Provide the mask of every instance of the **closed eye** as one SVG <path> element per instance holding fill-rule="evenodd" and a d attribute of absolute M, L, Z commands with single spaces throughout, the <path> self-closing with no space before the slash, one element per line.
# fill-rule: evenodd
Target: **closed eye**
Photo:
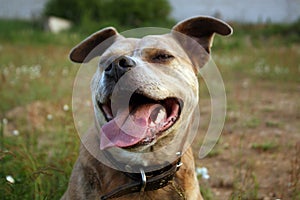
<path fill-rule="evenodd" d="M 157 63 L 164 62 L 168 62 L 172 60 L 173 58 L 174 60 L 174 56 L 170 54 L 166 53 L 160 53 L 156 54 L 151 58 L 152 62 L 159 62 Z"/>

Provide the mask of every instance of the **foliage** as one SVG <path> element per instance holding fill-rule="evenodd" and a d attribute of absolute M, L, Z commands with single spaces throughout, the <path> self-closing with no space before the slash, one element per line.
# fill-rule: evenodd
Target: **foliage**
<path fill-rule="evenodd" d="M 235 35 L 241 36 L 246 34 L 251 35 L 252 39 L 261 39 L 265 40 L 271 37 L 281 37 L 281 42 L 288 43 L 300 43 L 300 17 L 298 20 L 293 23 L 289 24 L 280 24 L 282 23 L 276 24 L 241 24 L 233 23 L 232 25 L 234 29 Z"/>
<path fill-rule="evenodd" d="M 0 30 L 0 42 L 2 45 L 6 43 L 22 45 L 26 45 L 41 46 L 50 44 L 63 46 L 74 45 L 87 36 L 85 35 L 81 35 L 77 33 L 64 32 L 59 34 L 53 34 L 49 32 L 45 32 L 41 27 L 39 22 L 35 21 L 34 22 L 19 20 L 12 20 L 0 19 L 0 27 L 6 27 Z"/>
<path fill-rule="evenodd" d="M 169 15 L 171 11 L 171 7 L 167 0 L 154 0 L 150 1 L 144 0 L 91 0 L 87 1 L 77 0 L 50 0 L 46 6 L 45 11 L 46 16 L 52 15 L 68 19 L 72 21 L 76 24 L 85 27 L 94 26 L 96 22 L 96 24 L 114 24 L 130 27 L 142 26 L 145 23 L 162 21 L 163 22 L 169 20 Z"/>

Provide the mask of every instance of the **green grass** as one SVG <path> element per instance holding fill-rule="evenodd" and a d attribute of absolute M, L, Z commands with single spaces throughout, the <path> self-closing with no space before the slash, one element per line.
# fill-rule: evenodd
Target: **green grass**
<path fill-rule="evenodd" d="M 69 177 L 69 173 L 72 168 L 72 164 L 77 155 L 78 147 L 77 149 L 78 142 L 75 140 L 74 127 L 58 125 L 56 132 L 48 131 L 49 136 L 48 136 L 38 131 L 27 132 L 20 126 L 20 136 L 9 137 L 2 134 L 1 140 L 3 141 L 1 145 L 1 161 L 2 165 L 0 173 L 1 185 L 0 191 L 3 199 L 59 199 L 65 189 Z M 5 179 L 10 174 L 14 179 L 16 183 L 10 183 Z M 43 140 L 49 140 L 50 142 L 43 142 L 42 139 L 36 136 L 43 134 Z M 68 120 L 68 124 L 72 124 L 72 120 Z M 52 141 L 56 141 L 54 145 Z"/>
<path fill-rule="evenodd" d="M 244 126 L 248 128 L 257 128 L 261 123 L 260 119 L 253 117 L 252 118 L 247 120 L 244 122 Z"/>
<path fill-rule="evenodd" d="M 206 200 L 213 200 L 215 198 L 213 193 L 209 185 L 209 184 L 204 181 L 200 181 L 200 190 L 202 197 Z"/>
<path fill-rule="evenodd" d="M 280 127 L 280 123 L 276 121 L 266 121 L 266 123 L 265 123 L 267 127 L 274 128 Z"/>
<path fill-rule="evenodd" d="M 77 156 L 79 144 L 74 126 L 71 112 L 64 112 L 62 108 L 64 104 L 71 105 L 71 90 L 78 67 L 70 63 L 68 59 L 68 52 L 73 44 L 79 41 L 76 33 L 64 33 L 57 35 L 44 32 L 30 22 L 0 20 L 0 26 L 6 28 L 0 30 L 0 78 L 1 102 L 0 106 L 1 132 L 0 160 L 1 164 L 0 171 L 0 191 L 2 199 L 59 199 L 66 188 L 72 166 Z M 9 174 L 14 178 L 15 183 L 10 183 L 5 179 Z M 35 102 L 42 102 L 46 108 L 35 107 Z M 48 114 L 53 115 L 53 120 L 45 120 Z M 13 135 L 11 130 L 18 130 L 19 135 Z"/>
<path fill-rule="evenodd" d="M 74 29 L 57 35 L 42 31 L 38 24 L 29 22 L 0 20 L 0 27 L 6 27 L 0 29 L 0 89 L 1 93 L 0 116 L 1 121 L 0 138 L 0 191 L 2 199 L 8 200 L 13 199 L 59 199 L 66 188 L 70 173 L 78 152 L 79 142 L 73 123 L 71 111 L 66 112 L 62 110 L 64 104 L 71 105 L 72 85 L 79 66 L 70 63 L 68 59 L 68 53 L 71 48 L 88 34 L 78 33 Z M 240 80 L 247 78 L 256 81 L 267 81 L 271 83 L 300 83 L 300 69 L 299 36 L 292 34 L 286 36 L 282 32 L 287 31 L 291 26 L 251 26 L 243 26 L 234 24 L 235 33 L 232 37 L 226 38 L 216 37 L 213 50 L 213 57 L 220 69 L 229 95 L 236 92 L 236 86 Z M 233 197 L 241 196 L 250 199 L 257 196 L 257 181 L 255 175 L 251 173 L 247 175 L 252 185 L 244 187 L 238 179 Z M 277 147 L 272 143 L 253 144 L 252 148 L 267 151 Z M 246 128 L 257 128 L 262 122 L 257 118 L 251 118 L 244 124 Z M 213 195 L 208 185 L 201 188 L 205 199 L 213 199 Z M 231 109 L 235 111 L 241 107 L 231 98 L 230 103 Z M 267 121 L 266 126 L 270 128 L 279 126 L 278 122 Z M 14 179 L 16 183 L 10 183 L 5 179 L 10 174 Z M 14 136 L 11 130 L 18 130 L 20 135 Z M 223 152 L 215 150 L 214 154 L 219 155 Z M 46 119 L 49 114 L 54 117 L 50 120 Z M 246 189 L 256 192 L 251 195 Z M 38 102 L 45 106 L 38 107 Z"/>
<path fill-rule="evenodd" d="M 270 141 L 265 141 L 267 142 L 259 143 L 253 143 L 251 146 L 251 148 L 259 151 L 270 151 L 274 150 L 278 148 L 278 144 L 276 142 Z"/>

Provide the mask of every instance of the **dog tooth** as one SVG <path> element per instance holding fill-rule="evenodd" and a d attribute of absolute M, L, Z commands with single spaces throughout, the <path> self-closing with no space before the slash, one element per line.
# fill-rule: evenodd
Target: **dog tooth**
<path fill-rule="evenodd" d="M 150 122 L 149 127 L 154 127 L 155 125 L 155 124 L 152 120 L 151 123 Z"/>
<path fill-rule="evenodd" d="M 164 119 L 166 115 L 164 114 L 166 114 L 164 110 L 162 109 L 161 108 L 156 118 L 155 123 L 157 124 Z"/>

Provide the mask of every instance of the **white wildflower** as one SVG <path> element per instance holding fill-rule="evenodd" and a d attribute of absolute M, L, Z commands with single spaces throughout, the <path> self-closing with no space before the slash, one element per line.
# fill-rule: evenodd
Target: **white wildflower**
<path fill-rule="evenodd" d="M 265 71 L 265 67 L 266 65 L 264 60 L 259 60 L 259 61 L 255 63 L 254 70 L 258 75 L 262 75 Z"/>
<path fill-rule="evenodd" d="M 265 65 L 264 67 L 264 71 L 265 73 L 269 73 L 270 71 L 270 66 L 269 65 Z"/>
<path fill-rule="evenodd" d="M 262 66 L 260 65 L 256 65 L 254 69 L 255 73 L 259 75 L 261 75 L 263 73 Z"/>
<path fill-rule="evenodd" d="M 41 75 L 41 67 L 38 63 L 37 65 L 31 66 L 28 71 L 30 76 L 30 79 L 35 79 L 40 77 Z"/>
<path fill-rule="evenodd" d="M 208 179 L 211 177 L 207 174 L 204 174 L 203 173 L 202 178 L 207 180 Z"/>
<path fill-rule="evenodd" d="M 15 130 L 12 131 L 12 134 L 16 136 L 20 135 L 19 134 L 19 131 L 15 129 Z"/>
<path fill-rule="evenodd" d="M 64 69 L 63 68 L 62 73 L 63 76 L 67 76 L 69 72 L 68 69 Z"/>
<path fill-rule="evenodd" d="M 8 122 L 9 121 L 5 118 L 4 119 L 3 117 L 2 122 L 5 126 Z"/>
<path fill-rule="evenodd" d="M 3 72 L 4 76 L 8 76 L 10 72 L 8 67 L 5 67 L 3 70 Z"/>
<path fill-rule="evenodd" d="M 274 68 L 274 72 L 277 74 L 281 74 L 282 72 L 282 70 L 280 66 L 276 65 Z"/>
<path fill-rule="evenodd" d="M 15 182 L 14 178 L 10 175 L 8 175 L 7 174 L 6 179 L 9 183 L 14 184 Z"/>
<path fill-rule="evenodd" d="M 244 80 L 242 83 L 242 87 L 246 89 L 247 87 L 248 89 L 249 84 L 249 80 Z"/>
<path fill-rule="evenodd" d="M 50 114 L 47 115 L 47 120 L 51 121 L 53 118 L 54 117 Z"/>
<path fill-rule="evenodd" d="M 197 167 L 196 170 L 197 175 L 201 175 L 202 178 L 207 180 L 208 179 L 211 177 L 208 175 L 208 171 L 206 167 L 200 167 L 202 168 Z"/>
<path fill-rule="evenodd" d="M 66 103 L 63 107 L 64 112 L 65 111 L 68 111 L 69 109 L 69 107 Z"/>

